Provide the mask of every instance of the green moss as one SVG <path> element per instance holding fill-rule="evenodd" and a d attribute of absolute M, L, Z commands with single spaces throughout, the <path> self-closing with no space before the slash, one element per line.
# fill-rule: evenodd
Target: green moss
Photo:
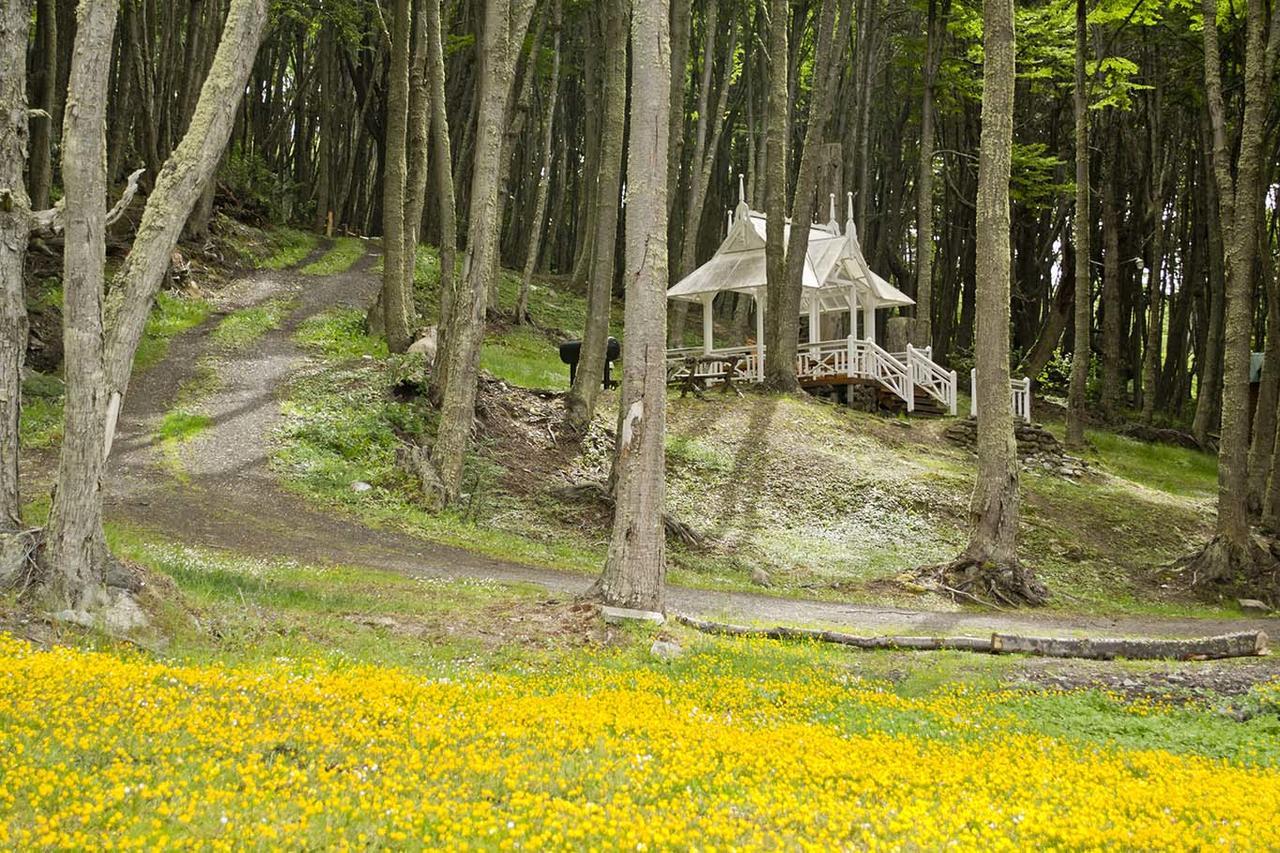
<path fill-rule="evenodd" d="M 268 233 L 268 241 L 266 245 L 250 249 L 248 253 L 255 261 L 255 265 L 258 269 L 271 270 L 281 270 L 291 268 L 302 262 L 315 248 L 319 238 L 314 233 L 286 227 L 272 228 Z"/>
<path fill-rule="evenodd" d="M 514 385 L 525 388 L 559 391 L 569 389 L 569 368 L 559 359 L 558 344 L 542 332 L 517 326 L 501 334 L 487 337 L 482 347 L 481 368 Z"/>
<path fill-rule="evenodd" d="M 339 237 L 334 240 L 332 247 L 319 258 L 301 269 L 302 274 L 312 276 L 334 275 L 346 272 L 368 252 L 368 241 L 352 237 Z"/>
<path fill-rule="evenodd" d="M 212 332 L 212 339 L 226 349 L 243 349 L 262 337 L 269 331 L 279 328 L 284 319 L 296 305 L 296 301 L 289 299 L 272 299 L 261 305 L 237 310 L 227 315 Z"/>
<path fill-rule="evenodd" d="M 299 326 L 293 338 L 300 344 L 315 353 L 333 361 L 339 361 L 367 356 L 383 359 L 388 354 L 384 339 L 366 335 L 365 313 L 357 309 L 334 309 L 307 318 Z"/>
<path fill-rule="evenodd" d="M 140 371 L 147 369 L 164 358 L 168 350 L 169 341 L 177 335 L 203 323 L 208 316 L 209 306 L 205 301 L 177 295 L 162 290 L 157 296 L 155 304 L 146 324 L 143 335 L 135 354 L 134 369 Z"/>

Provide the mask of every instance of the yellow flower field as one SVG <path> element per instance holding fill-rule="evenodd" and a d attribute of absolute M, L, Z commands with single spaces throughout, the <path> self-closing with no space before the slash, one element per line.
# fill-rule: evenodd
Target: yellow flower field
<path fill-rule="evenodd" d="M 998 694 L 950 689 L 911 699 L 825 668 L 801 667 L 768 678 L 721 669 L 679 673 L 656 666 L 621 665 L 602 652 L 542 672 L 432 679 L 397 669 L 288 661 L 230 666 L 173 666 L 144 658 L 60 648 L 42 651 L 0 634 L 0 846 L 10 849 L 112 847 L 477 847 L 716 848 L 955 847 L 964 849 L 1039 848 L 1280 848 L 1280 774 L 1275 767 L 1058 740 L 1011 726 Z"/>

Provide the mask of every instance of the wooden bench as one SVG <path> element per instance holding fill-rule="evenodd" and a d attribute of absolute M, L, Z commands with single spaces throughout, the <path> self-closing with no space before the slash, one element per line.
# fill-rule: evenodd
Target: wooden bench
<path fill-rule="evenodd" d="M 692 391 L 699 399 L 703 399 L 703 392 L 709 388 L 713 380 L 719 380 L 718 387 L 722 394 L 732 391 L 741 397 L 742 393 L 733 382 L 739 363 L 746 357 L 741 354 L 726 354 L 724 355 L 689 355 L 684 358 L 684 365 L 686 372 L 681 382 L 682 400 Z M 712 373 L 699 373 L 699 368 L 723 365 L 723 369 Z"/>

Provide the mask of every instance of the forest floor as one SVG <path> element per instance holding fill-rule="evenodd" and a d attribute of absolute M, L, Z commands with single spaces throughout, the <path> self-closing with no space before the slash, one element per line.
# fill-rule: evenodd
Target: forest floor
<path fill-rule="evenodd" d="M 380 286 L 374 246 L 346 238 L 308 250 L 289 244 L 209 296 L 200 322 L 174 336 L 134 379 L 119 427 L 108 485 L 108 515 L 116 523 L 195 545 L 269 558 L 285 555 L 302 562 L 369 566 L 423 576 L 471 577 L 533 583 L 561 596 L 583 592 L 603 561 L 608 513 L 596 503 L 564 499 L 563 488 L 604 478 L 616 394 L 608 394 L 585 442 L 559 435 L 558 383 L 566 372 L 548 359 L 557 338 L 582 317 L 581 299 L 538 281 L 532 307 L 552 329 L 501 328 L 483 358 L 492 375 L 482 383 L 475 454 L 469 459 L 467 505 L 437 517 L 417 508 L 415 483 L 394 461 L 401 435 L 423 431 L 424 407 L 404 390 L 422 365 L 386 357 L 379 342 L 363 335 L 362 314 Z M 940 438 L 945 422 L 883 418 L 800 397 L 712 396 L 705 400 L 672 398 L 668 447 L 670 510 L 708 537 L 705 546 L 672 545 L 671 609 L 736 622 L 837 626 L 855 632 L 933 634 L 1008 632 L 1186 636 L 1258 627 L 1280 637 L 1280 619 L 1244 618 L 1232 606 L 1195 599 L 1163 565 L 1188 550 L 1209 530 L 1212 466 L 1190 451 L 1142 446 L 1100 433 L 1092 471 L 1079 481 L 1032 470 L 1024 478 L 1026 552 L 1058 596 L 1051 610 L 1016 613 L 968 607 L 915 590 L 899 576 L 914 566 L 947 559 L 963 541 L 964 512 L 973 474 L 972 455 Z M 420 297 L 430 311 L 437 261 L 426 251 L 419 262 Z M 752 568 L 765 568 L 772 578 L 768 590 L 749 583 Z"/>
<path fill-rule="evenodd" d="M 643 846 L 1064 848 L 1229 846 L 1251 850 L 1280 847 L 1273 812 L 1280 790 L 1280 657 L 1204 662 L 1083 662 L 949 652 L 855 652 L 822 644 L 717 638 L 676 625 L 611 627 L 575 595 L 589 585 L 600 533 L 598 508 L 558 504 L 540 489 L 590 472 L 594 451 L 566 450 L 546 418 L 561 371 L 544 354 L 555 333 L 502 329 L 485 353 L 486 379 L 469 512 L 433 519 L 413 507 L 413 491 L 393 465 L 396 438 L 422 427 L 411 395 L 392 391 L 416 370 L 359 333 L 359 315 L 378 287 L 370 245 L 347 239 L 314 249 L 305 241 L 202 299 L 163 298 L 122 420 L 108 483 L 111 548 L 140 572 L 153 628 L 125 641 L 40 618 L 0 600 L 0 779 L 0 848 L 166 847 L 177 839 L 215 847 Z M 1237 618 L 1140 572 L 1143 560 L 1177 549 L 1203 532 L 1204 460 L 1139 453 L 1099 433 L 1095 470 L 1083 484 L 1030 476 L 1027 551 L 1062 589 L 1080 540 L 1108 562 L 1093 580 L 1066 587 L 1087 600 L 1020 614 L 957 607 L 903 590 L 892 578 L 920 555 L 921 517 L 952 547 L 972 459 L 937 442 L 938 424 L 887 420 L 801 399 L 712 399 L 672 401 L 672 497 L 677 513 L 713 536 L 707 553 L 677 553 L 671 608 L 735 621 L 838 625 L 851 632 L 974 633 L 996 629 L 1059 634 L 1201 634 L 1259 626 L 1278 636 L 1276 620 Z M 834 569 L 830 537 L 815 551 L 808 486 L 846 457 L 861 474 L 838 467 L 828 476 L 857 497 L 841 511 L 852 516 L 875 493 L 913 535 L 875 539 Z M 771 567 L 777 586 L 749 592 L 733 550 Z M 54 403 L 45 403 L 25 432 L 56 446 Z M 28 495 L 46 491 L 48 454 L 29 470 Z M 767 528 L 781 514 L 798 530 L 781 546 Z M 1156 612 L 1143 612 L 1127 598 L 1152 588 Z M 772 468 L 779 442 L 791 448 L 787 472 Z M 859 575 L 861 560 L 880 549 L 891 556 Z M 769 436 L 763 447 L 741 441 L 744 427 Z M 861 515 L 856 530 L 875 532 L 876 519 Z M 794 506 L 782 475 L 797 476 Z M 746 493 L 724 502 L 733 479 Z"/>

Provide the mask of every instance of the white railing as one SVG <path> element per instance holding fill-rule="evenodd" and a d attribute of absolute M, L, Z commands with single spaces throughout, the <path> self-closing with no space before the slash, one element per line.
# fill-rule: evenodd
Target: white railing
<path fill-rule="evenodd" d="M 802 345 L 797 355 L 796 372 L 798 379 L 821 379 L 833 377 L 844 377 L 849 375 L 849 349 L 846 340 L 833 340 Z"/>
<path fill-rule="evenodd" d="M 1032 417 L 1032 403 L 1031 380 L 1027 378 L 1010 380 L 1011 408 L 1015 420 L 1021 420 L 1026 423 L 1031 423 Z M 971 403 L 970 412 L 971 416 L 976 417 L 978 413 L 977 396 L 976 392 L 977 384 L 976 369 L 971 369 Z"/>
<path fill-rule="evenodd" d="M 904 363 L 872 341 L 861 340 L 850 337 L 847 341 L 848 351 L 849 375 L 872 378 L 903 400 L 909 413 L 914 411 L 914 390 L 910 371 Z"/>
<path fill-rule="evenodd" d="M 946 407 L 950 415 L 955 416 L 957 408 L 957 376 L 955 371 L 948 371 L 931 359 L 931 346 L 918 349 L 908 343 L 905 362 L 910 371 L 912 383 Z"/>

